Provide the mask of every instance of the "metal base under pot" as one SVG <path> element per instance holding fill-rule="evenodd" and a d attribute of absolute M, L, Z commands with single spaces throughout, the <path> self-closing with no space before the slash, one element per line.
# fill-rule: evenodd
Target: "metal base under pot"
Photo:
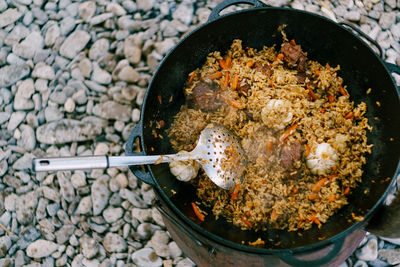
<path fill-rule="evenodd" d="M 339 250 L 333 255 L 328 257 L 335 249 L 335 245 L 329 245 L 316 250 L 314 249 L 300 253 L 294 253 L 289 256 L 285 255 L 252 253 L 245 251 L 238 250 L 212 240 L 190 228 L 185 222 L 175 215 L 165 202 L 160 199 L 156 206 L 161 213 L 166 227 L 174 240 L 185 254 L 195 262 L 199 267 L 206 266 L 247 266 L 321 266 L 327 266 L 331 267 L 338 266 L 346 260 L 356 249 L 367 233 L 359 228 L 347 235 L 340 241 L 341 245 Z M 330 259 L 324 262 L 328 258 Z"/>

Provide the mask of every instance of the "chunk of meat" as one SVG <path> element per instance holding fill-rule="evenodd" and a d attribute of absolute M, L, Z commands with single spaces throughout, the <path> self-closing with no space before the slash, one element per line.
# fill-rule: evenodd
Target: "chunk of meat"
<path fill-rule="evenodd" d="M 251 87 L 249 83 L 248 84 L 247 80 L 245 80 L 241 82 L 240 83 L 237 88 L 237 91 L 240 96 L 248 96 L 248 91 L 249 91 Z"/>
<path fill-rule="evenodd" d="M 257 61 L 254 65 L 254 69 L 255 68 L 257 72 L 260 72 L 264 74 L 267 78 L 271 76 L 272 75 L 272 71 L 271 67 L 267 64 Z"/>
<path fill-rule="evenodd" d="M 288 42 L 284 42 L 281 47 L 281 51 L 283 55 L 284 55 L 283 60 L 289 67 L 297 67 L 298 70 L 303 72 L 306 68 L 307 57 L 306 57 L 301 49 L 301 46 L 296 44 L 296 45 L 293 44 Z"/>
<path fill-rule="evenodd" d="M 286 145 L 285 144 L 282 148 L 280 158 L 281 156 L 281 163 L 284 168 L 291 168 L 296 161 L 300 160 L 301 154 L 301 146 L 300 142 L 295 142 L 294 144 Z"/>
<path fill-rule="evenodd" d="M 199 81 L 194 87 L 190 99 L 192 102 L 194 107 L 203 111 L 210 112 L 208 111 L 213 111 L 217 109 L 221 106 L 223 102 L 220 98 L 218 94 L 220 90 L 219 86 L 217 84 L 213 83 L 211 84 L 203 81 Z"/>

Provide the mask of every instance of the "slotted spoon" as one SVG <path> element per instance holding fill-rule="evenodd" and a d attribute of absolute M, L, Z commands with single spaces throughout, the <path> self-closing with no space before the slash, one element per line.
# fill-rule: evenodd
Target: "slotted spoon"
<path fill-rule="evenodd" d="M 209 124 L 201 133 L 199 139 L 195 148 L 190 152 L 176 154 L 162 155 L 136 156 L 91 156 L 40 158 L 33 159 L 33 170 L 37 172 L 48 171 L 56 171 L 86 169 L 98 169 L 112 167 L 135 165 L 156 164 L 175 161 L 180 161 L 195 160 L 200 164 L 207 175 L 216 185 L 224 189 L 232 189 L 235 185 L 235 179 L 239 179 L 236 183 L 242 180 L 246 164 L 245 154 L 241 146 L 237 137 L 223 126 L 215 124 Z"/>

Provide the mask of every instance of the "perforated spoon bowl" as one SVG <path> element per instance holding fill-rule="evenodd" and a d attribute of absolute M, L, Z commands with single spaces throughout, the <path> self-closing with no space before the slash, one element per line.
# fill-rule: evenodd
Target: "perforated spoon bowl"
<path fill-rule="evenodd" d="M 218 186 L 224 189 L 232 189 L 236 184 L 242 180 L 247 161 L 243 150 L 237 137 L 223 126 L 216 124 L 209 124 L 201 133 L 195 148 L 190 152 L 165 155 L 133 156 L 91 156 L 69 157 L 39 158 L 33 159 L 33 170 L 37 172 L 48 171 L 57 171 L 87 169 L 94 169 L 123 166 L 135 165 L 156 164 L 177 161 L 195 160 L 200 164 L 208 177 Z"/>

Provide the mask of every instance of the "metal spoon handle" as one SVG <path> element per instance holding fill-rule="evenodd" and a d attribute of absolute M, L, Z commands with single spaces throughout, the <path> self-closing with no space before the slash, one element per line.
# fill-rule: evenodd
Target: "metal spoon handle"
<path fill-rule="evenodd" d="M 104 155 L 100 156 L 91 156 L 69 157 L 41 158 L 33 159 L 33 168 L 34 172 L 51 171 L 78 170 L 79 169 L 100 169 L 112 167 L 135 165 L 140 165 L 178 161 L 183 161 L 191 159 L 199 159 L 194 154 L 189 152 L 190 153 L 186 153 L 163 155 L 137 156 L 108 156 Z"/>

